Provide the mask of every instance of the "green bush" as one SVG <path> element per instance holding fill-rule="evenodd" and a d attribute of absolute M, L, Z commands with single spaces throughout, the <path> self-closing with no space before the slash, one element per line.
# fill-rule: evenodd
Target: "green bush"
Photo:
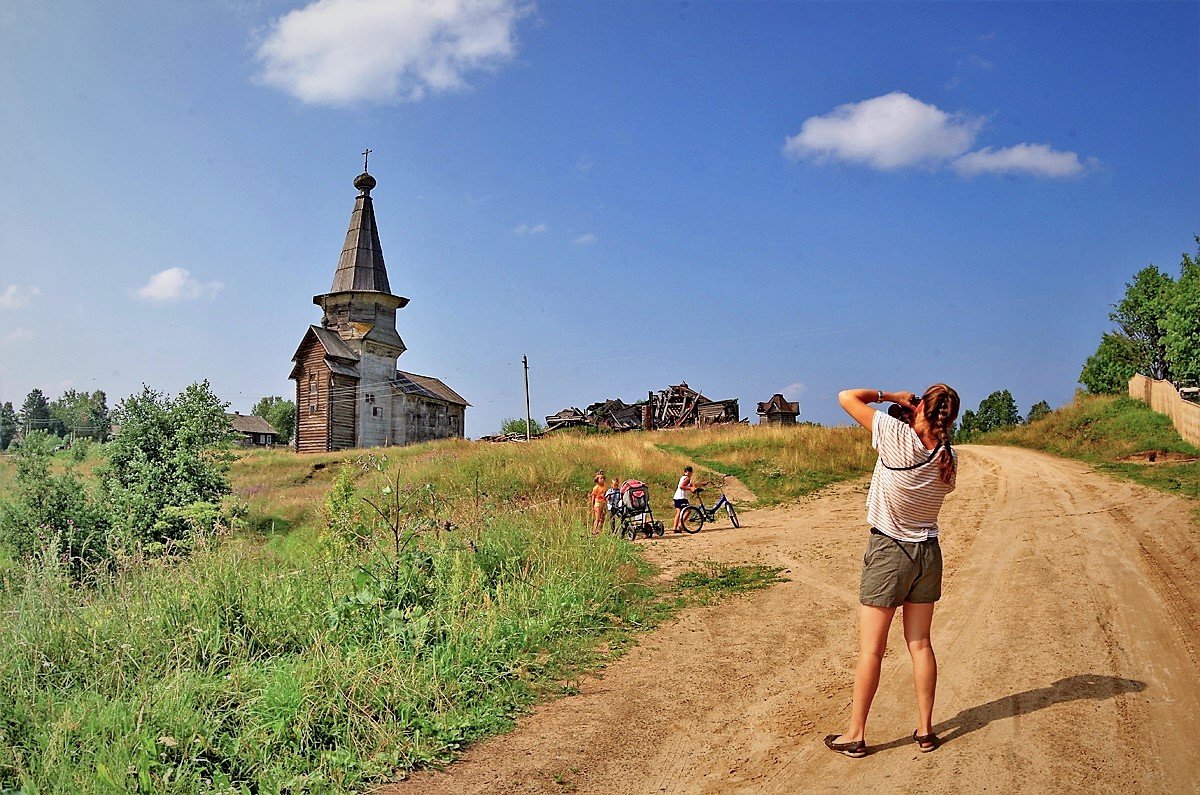
<path fill-rule="evenodd" d="M 71 460 L 75 463 L 81 463 L 86 459 L 93 446 L 92 440 L 88 437 L 80 437 L 75 439 L 69 449 L 69 453 Z"/>
<path fill-rule="evenodd" d="M 0 502 L 0 545 L 7 547 L 16 558 L 29 558 L 43 552 L 65 562 L 73 577 L 79 579 L 108 557 L 108 514 L 103 504 L 87 485 L 78 479 L 71 469 L 57 475 L 52 471 L 51 458 L 60 440 L 43 431 L 34 431 L 27 436 L 16 450 L 16 476 L 11 500 Z"/>
<path fill-rule="evenodd" d="M 529 429 L 534 436 L 543 434 L 545 430 L 544 426 L 536 419 L 530 418 L 528 430 L 525 418 L 507 418 L 502 422 L 499 433 L 502 434 L 518 434 L 525 435 Z"/>
<path fill-rule="evenodd" d="M 104 497 L 111 510 L 112 546 L 127 553 L 152 551 L 187 545 L 196 527 L 194 518 L 176 510 L 199 503 L 216 504 L 231 490 L 228 478 L 230 432 L 223 405 L 205 382 L 190 385 L 174 399 L 146 388 L 121 402 L 113 414 L 121 430 L 108 445 L 108 463 L 100 471 Z"/>

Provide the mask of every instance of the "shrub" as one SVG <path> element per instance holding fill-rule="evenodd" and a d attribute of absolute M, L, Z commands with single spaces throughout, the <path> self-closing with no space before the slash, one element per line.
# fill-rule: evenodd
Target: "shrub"
<path fill-rule="evenodd" d="M 522 418 L 508 418 L 502 422 L 499 433 L 504 434 L 518 434 L 525 435 L 527 431 L 526 419 Z M 540 435 L 545 432 L 545 428 L 538 420 L 531 418 L 528 428 L 534 436 Z"/>
<path fill-rule="evenodd" d="M 108 515 L 102 503 L 70 469 L 60 475 L 51 471 L 51 457 L 60 441 L 44 431 L 33 431 L 17 448 L 15 486 L 12 501 L 0 502 L 0 540 L 16 557 L 27 559 L 43 551 L 66 562 L 70 573 L 77 579 L 108 556 Z"/>
<path fill-rule="evenodd" d="M 92 440 L 88 437 L 81 436 L 75 439 L 69 449 L 70 458 L 75 463 L 80 463 L 86 459 L 93 446 Z"/>
<path fill-rule="evenodd" d="M 120 402 L 113 416 L 121 428 L 108 447 L 108 463 L 101 472 L 103 494 L 112 511 L 113 545 L 127 551 L 160 551 L 169 546 L 186 546 L 195 529 L 196 510 L 189 515 L 176 510 L 199 503 L 216 504 L 231 490 L 228 479 L 230 430 L 224 411 L 225 406 L 211 391 L 207 382 L 191 385 L 173 399 L 148 388 Z"/>
<path fill-rule="evenodd" d="M 1029 424 L 1049 416 L 1053 411 L 1049 404 L 1043 400 L 1033 405 L 1027 414 L 1026 423 Z"/>

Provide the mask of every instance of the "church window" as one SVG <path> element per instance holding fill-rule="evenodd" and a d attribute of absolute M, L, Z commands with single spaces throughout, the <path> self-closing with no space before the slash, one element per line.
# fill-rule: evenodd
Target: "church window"
<path fill-rule="evenodd" d="M 315 374 L 309 374 L 309 409 L 310 413 L 318 413 L 318 393 L 317 378 Z"/>

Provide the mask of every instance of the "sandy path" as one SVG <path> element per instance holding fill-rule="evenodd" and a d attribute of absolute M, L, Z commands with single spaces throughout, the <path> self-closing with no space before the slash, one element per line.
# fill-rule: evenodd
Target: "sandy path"
<path fill-rule="evenodd" d="M 795 506 L 746 513 L 740 531 L 721 524 L 696 536 L 651 542 L 650 556 L 671 570 L 699 560 L 759 561 L 788 567 L 790 582 L 719 604 L 687 611 L 580 688 L 581 694 L 542 705 L 510 734 L 479 745 L 445 772 L 426 772 L 380 791 L 391 793 L 690 793 L 834 791 L 975 791 L 1200 792 L 1200 754 L 1192 725 L 1200 716 L 1200 555 L 1200 532 L 1190 502 L 1095 474 L 1084 465 L 1016 448 L 964 447 L 959 485 L 942 512 L 947 579 L 933 629 L 941 673 L 935 722 L 946 744 L 934 754 L 918 754 L 909 739 L 914 723 L 909 662 L 896 621 L 868 734 L 873 753 L 859 761 L 837 756 L 822 748 L 821 736 L 841 729 L 849 710 L 858 570 L 866 538 L 863 527 L 865 482 L 839 486 Z"/>

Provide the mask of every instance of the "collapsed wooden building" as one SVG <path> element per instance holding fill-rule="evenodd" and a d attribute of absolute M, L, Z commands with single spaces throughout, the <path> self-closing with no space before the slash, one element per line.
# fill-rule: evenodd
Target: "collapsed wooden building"
<path fill-rule="evenodd" d="M 576 427 L 591 427 L 614 431 L 647 430 L 734 423 L 741 422 L 738 399 L 713 400 L 692 389 L 685 382 L 654 392 L 650 392 L 645 400 L 629 404 L 619 399 L 611 399 L 591 404 L 584 410 L 575 407 L 565 408 L 557 413 L 545 416 L 547 431 Z"/>

